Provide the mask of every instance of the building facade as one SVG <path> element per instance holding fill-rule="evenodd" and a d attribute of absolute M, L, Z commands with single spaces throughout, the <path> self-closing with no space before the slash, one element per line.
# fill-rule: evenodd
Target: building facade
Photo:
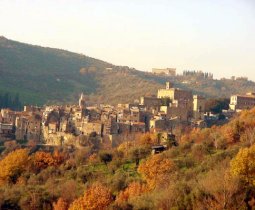
<path fill-rule="evenodd" d="M 230 99 L 230 102 L 229 106 L 230 110 L 236 111 L 240 110 L 249 109 L 253 108 L 255 105 L 255 93 L 246 93 L 246 95 L 232 95 Z"/>

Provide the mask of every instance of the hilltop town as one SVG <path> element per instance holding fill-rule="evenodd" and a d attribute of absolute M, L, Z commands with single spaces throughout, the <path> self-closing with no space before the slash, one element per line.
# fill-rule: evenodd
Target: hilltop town
<path fill-rule="evenodd" d="M 255 55 L 255 41 L 254 0 L 218 1 L 203 0 L 189 1 L 168 0 L 160 1 L 111 1 L 63 1 L 55 0 L 33 1 L 13 1 L 1 0 L 0 5 L 0 124 L 0 210 L 255 210 Z"/>
<path fill-rule="evenodd" d="M 13 140 L 29 142 L 37 145 L 82 147 L 92 142 L 96 149 L 103 148 L 112 148 L 117 146 L 126 141 L 131 141 L 137 135 L 149 132 L 154 133 L 158 135 L 158 146 L 167 147 L 179 144 L 174 134 L 176 129 L 182 127 L 197 128 L 205 128 L 215 124 L 219 124 L 226 123 L 235 113 L 245 109 L 252 108 L 255 104 L 255 93 L 249 93 L 245 95 L 235 95 L 231 96 L 228 110 L 222 110 L 222 115 L 207 112 L 205 107 L 206 103 L 206 99 L 202 96 L 198 95 L 193 95 L 191 91 L 184 90 L 176 87 L 170 82 L 166 82 L 165 88 L 157 90 L 157 96 L 142 96 L 132 104 L 119 104 L 115 106 L 103 104 L 91 104 L 86 100 L 85 96 L 81 94 L 77 105 L 53 105 L 40 107 L 25 105 L 23 111 L 13 111 L 9 109 L 2 109 L 0 116 L 0 130 L 1 142 Z"/>

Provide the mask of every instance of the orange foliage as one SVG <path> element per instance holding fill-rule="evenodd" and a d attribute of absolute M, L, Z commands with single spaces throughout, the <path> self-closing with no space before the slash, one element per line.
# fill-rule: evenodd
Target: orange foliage
<path fill-rule="evenodd" d="M 85 210 L 84 202 L 84 198 L 83 197 L 79 197 L 81 198 L 76 199 L 71 205 L 68 210 Z"/>
<path fill-rule="evenodd" d="M 173 161 L 169 159 L 164 157 L 162 154 L 157 154 L 159 155 L 154 155 L 147 160 L 141 164 L 140 165 L 138 169 L 138 172 L 141 173 L 142 177 L 146 180 L 149 187 L 151 189 L 155 188 L 157 186 L 162 185 L 167 182 L 168 178 L 169 180 L 169 176 L 176 168 L 176 167 Z"/>
<path fill-rule="evenodd" d="M 99 183 L 95 183 L 86 191 L 85 192 L 84 196 L 77 199 L 73 202 L 69 209 L 70 210 L 83 210 L 87 209 L 94 210 L 103 210 L 107 208 L 107 206 L 109 206 L 113 200 L 112 195 L 109 190 L 109 189 Z"/>
<path fill-rule="evenodd" d="M 54 158 L 56 164 L 59 165 L 64 162 L 65 159 L 65 155 L 57 150 L 55 150 L 53 154 L 53 158 Z"/>
<path fill-rule="evenodd" d="M 91 155 L 88 157 L 88 162 L 92 164 L 100 163 L 99 162 L 99 158 L 97 154 L 95 153 Z"/>
<path fill-rule="evenodd" d="M 129 185 L 125 190 L 120 192 L 116 200 L 117 205 L 118 204 L 122 204 L 124 202 L 128 201 L 129 198 L 142 195 L 144 193 L 147 191 L 147 187 L 145 185 L 138 182 L 134 182 L 130 184 Z"/>
<path fill-rule="evenodd" d="M 43 169 L 48 167 L 49 166 L 55 166 L 57 165 L 57 161 L 55 160 L 51 154 L 51 153 L 40 151 L 39 151 L 35 153 L 32 159 L 33 165 L 35 168 L 36 169 Z"/>
<path fill-rule="evenodd" d="M 212 131 L 212 129 L 205 129 L 195 128 L 193 129 L 189 132 L 181 137 L 180 143 L 190 142 L 199 143 L 200 143 L 206 140 Z"/>
<path fill-rule="evenodd" d="M 53 210 L 67 210 L 68 208 L 68 203 L 66 201 L 65 202 L 63 198 L 59 198 L 57 202 L 55 203 L 54 201 L 53 206 Z"/>

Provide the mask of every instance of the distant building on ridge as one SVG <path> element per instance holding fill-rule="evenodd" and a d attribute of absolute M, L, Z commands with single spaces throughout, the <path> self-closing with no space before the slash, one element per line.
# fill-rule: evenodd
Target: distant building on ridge
<path fill-rule="evenodd" d="M 166 69 L 153 68 L 152 71 L 153 74 L 163 75 L 172 76 L 176 76 L 176 68 L 164 68 Z"/>

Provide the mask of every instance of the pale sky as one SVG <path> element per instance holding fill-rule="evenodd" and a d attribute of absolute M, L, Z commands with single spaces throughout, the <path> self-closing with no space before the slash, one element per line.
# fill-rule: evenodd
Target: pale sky
<path fill-rule="evenodd" d="M 7 38 L 27 43 L 69 50 L 104 60 L 117 65 L 126 65 L 140 70 L 149 71 L 154 67 L 162 68 L 175 66 L 180 74 L 184 69 L 201 70 L 211 72 L 217 77 L 246 76 L 255 81 L 255 0 L 0 0 L 0 34 Z"/>

